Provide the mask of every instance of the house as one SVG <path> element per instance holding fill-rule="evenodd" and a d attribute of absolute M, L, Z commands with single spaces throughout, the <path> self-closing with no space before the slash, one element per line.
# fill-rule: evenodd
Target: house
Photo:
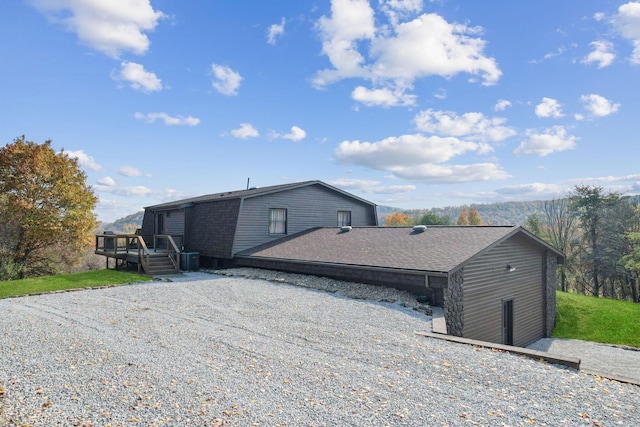
<path fill-rule="evenodd" d="M 446 226 L 378 227 L 376 205 L 320 181 L 308 181 L 296 183 L 219 193 L 146 207 L 140 236 L 134 236 L 147 253 L 163 252 L 162 243 L 174 248 L 174 266 L 179 267 L 178 254 L 197 253 L 202 267 L 245 266 L 316 275 L 398 288 L 427 297 L 432 305 L 443 308 L 448 334 L 491 342 L 523 346 L 550 335 L 555 322 L 555 277 L 557 264 L 564 262 L 564 254 L 519 226 Z M 152 267 L 153 259 L 149 258 L 145 265 Z"/>
<path fill-rule="evenodd" d="M 294 183 L 213 194 L 146 207 L 143 220 L 141 233 L 147 245 L 153 247 L 154 235 L 171 235 L 183 252 L 198 253 L 200 264 L 207 267 L 222 267 L 232 265 L 235 253 L 315 227 L 364 226 L 377 226 L 376 205 L 320 181 L 307 181 Z"/>
<path fill-rule="evenodd" d="M 565 259 L 562 253 L 519 226 L 419 226 L 415 227 L 369 227 L 315 228 L 235 254 L 237 265 L 326 276 L 340 279 L 394 287 L 427 296 L 432 305 L 443 307 L 448 334 L 485 341 L 520 346 L 525 346 L 541 338 L 550 336 L 555 323 L 555 267 Z"/>

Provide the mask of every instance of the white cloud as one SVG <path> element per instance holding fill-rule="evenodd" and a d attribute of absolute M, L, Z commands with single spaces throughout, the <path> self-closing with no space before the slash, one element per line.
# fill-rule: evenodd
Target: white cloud
<path fill-rule="evenodd" d="M 527 131 L 528 140 L 522 142 L 520 146 L 513 152 L 517 155 L 537 155 L 543 157 L 553 153 L 575 148 L 577 138 L 568 134 L 563 126 L 555 126 L 549 129 L 546 129 L 544 133 L 537 133 L 531 130 Z"/>
<path fill-rule="evenodd" d="M 416 96 L 405 94 L 403 90 L 392 90 L 388 88 L 376 89 L 368 89 L 362 86 L 358 86 L 353 91 L 351 95 L 353 99 L 367 106 L 381 106 L 385 107 L 400 106 L 410 106 L 415 105 Z"/>
<path fill-rule="evenodd" d="M 474 140 L 483 141 L 500 141 L 515 135 L 516 133 L 513 129 L 504 125 L 507 119 L 501 118 L 486 118 L 482 113 L 476 112 L 465 113 L 460 116 L 453 112 L 445 111 L 437 111 L 431 109 L 420 112 L 414 119 L 417 129 L 422 131 L 445 136 L 462 137 Z"/>
<path fill-rule="evenodd" d="M 589 43 L 594 49 L 588 56 L 580 62 L 587 64 L 593 63 L 597 63 L 599 68 L 603 68 L 608 66 L 612 64 L 615 58 L 614 48 L 612 43 L 608 41 L 596 41 Z"/>
<path fill-rule="evenodd" d="M 535 111 L 536 116 L 543 118 L 559 118 L 564 116 L 561 106 L 556 100 L 551 98 L 543 97 L 542 102 L 536 106 Z"/>
<path fill-rule="evenodd" d="M 633 52 L 630 61 L 635 64 L 640 64 L 640 2 L 633 1 L 622 5 L 618 8 L 618 12 L 613 18 L 612 23 L 623 38 L 630 40 L 633 46 Z"/>
<path fill-rule="evenodd" d="M 154 191 L 148 187 L 142 186 L 121 186 L 99 185 L 93 186 L 97 191 L 114 194 L 125 196 L 146 196 L 153 195 Z"/>
<path fill-rule="evenodd" d="M 120 64 L 121 66 L 120 72 L 116 75 L 112 76 L 114 79 L 128 82 L 133 89 L 148 93 L 162 90 L 163 88 L 161 79 L 158 78 L 155 73 L 151 72 L 145 70 L 143 65 L 125 61 Z"/>
<path fill-rule="evenodd" d="M 510 196 L 510 199 L 514 197 L 519 200 L 525 199 L 544 200 L 565 197 L 570 188 L 556 184 L 532 183 L 504 187 L 494 190 L 502 196 Z"/>
<path fill-rule="evenodd" d="M 62 23 L 70 31 L 76 33 L 81 42 L 116 59 L 123 50 L 137 54 L 143 54 L 148 50 L 150 42 L 146 33 L 152 31 L 157 25 L 159 20 L 166 16 L 162 12 L 154 10 L 149 0 L 130 0 L 108 1 L 84 0 L 31 0 L 38 10 L 44 13 L 53 21 Z"/>
<path fill-rule="evenodd" d="M 595 94 L 590 94 L 581 96 L 581 101 L 585 104 L 585 108 L 590 112 L 592 116 L 598 117 L 602 117 L 607 116 L 614 113 L 618 111 L 620 104 L 615 104 L 603 97 L 599 95 Z"/>
<path fill-rule="evenodd" d="M 115 180 L 108 176 L 105 177 L 97 181 L 98 184 L 104 186 L 112 187 L 116 185 L 116 184 Z"/>
<path fill-rule="evenodd" d="M 284 34 L 285 25 L 286 21 L 284 17 L 283 17 L 280 24 L 274 24 L 270 26 L 267 32 L 267 40 L 269 44 L 274 45 L 276 44 L 276 38 Z"/>
<path fill-rule="evenodd" d="M 137 119 L 146 121 L 148 123 L 153 123 L 157 120 L 162 120 L 166 126 L 170 126 L 181 125 L 192 126 L 196 126 L 200 123 L 200 119 L 190 116 L 185 117 L 183 116 L 171 116 L 166 113 L 162 112 L 156 112 L 144 114 L 137 111 L 133 116 Z"/>
<path fill-rule="evenodd" d="M 257 129 L 253 127 L 250 123 L 241 123 L 240 127 L 231 131 L 231 133 L 234 137 L 244 139 L 254 137 L 258 137 L 259 133 Z"/>
<path fill-rule="evenodd" d="M 383 185 L 378 181 L 373 180 L 351 179 L 337 179 L 326 182 L 331 185 L 347 191 L 358 191 L 367 194 L 400 194 L 415 190 L 417 187 L 411 184 L 405 185 Z"/>
<path fill-rule="evenodd" d="M 447 90 L 443 88 L 440 88 L 434 92 L 433 96 L 438 99 L 440 99 L 442 100 L 447 98 Z"/>
<path fill-rule="evenodd" d="M 336 149 L 334 153 L 337 160 L 342 163 L 350 163 L 374 169 L 388 171 L 397 177 L 415 180 L 434 182 L 464 182 L 478 180 L 501 179 L 508 175 L 496 165 L 487 163 L 481 163 L 469 165 L 456 165 L 440 164 L 448 161 L 457 156 L 470 152 L 483 153 L 487 148 L 486 144 L 465 141 L 452 137 L 444 138 L 436 136 L 426 136 L 418 134 L 387 138 L 377 142 L 343 141 Z"/>
<path fill-rule="evenodd" d="M 494 107 L 494 110 L 497 111 L 503 111 L 507 108 L 512 106 L 512 104 L 510 101 L 502 99 L 500 99 L 496 104 Z"/>
<path fill-rule="evenodd" d="M 292 126 L 291 128 L 291 132 L 287 134 L 280 136 L 284 139 L 286 139 L 294 141 L 299 141 L 305 138 L 306 137 L 306 133 L 304 130 L 297 126 Z"/>
<path fill-rule="evenodd" d="M 211 65 L 213 77 L 212 86 L 220 93 L 225 95 L 232 96 L 237 95 L 240 85 L 241 80 L 243 79 L 240 74 L 234 71 L 230 67 L 219 65 L 215 63 Z"/>
<path fill-rule="evenodd" d="M 77 150 L 75 151 L 64 151 L 69 157 L 77 159 L 79 166 L 83 168 L 95 171 L 99 171 L 103 168 L 95 161 L 93 157 L 88 155 L 82 150 Z"/>
<path fill-rule="evenodd" d="M 122 166 L 118 169 L 118 173 L 124 176 L 128 177 L 149 176 L 151 175 L 145 174 L 138 169 L 132 166 L 127 165 L 123 165 L 125 166 Z"/>
<path fill-rule="evenodd" d="M 419 78 L 431 76 L 440 76 L 448 78 L 460 73 L 466 73 L 481 77 L 485 85 L 495 84 L 502 74 L 494 59 L 483 55 L 485 41 L 477 36 L 481 29 L 462 24 L 450 23 L 437 14 L 423 14 L 412 20 L 399 22 L 400 18 L 419 11 L 423 4 L 419 1 L 386 1 L 381 9 L 390 16 L 391 25 L 381 25 L 378 29 L 374 11 L 367 0 L 332 0 L 331 17 L 322 16 L 317 25 L 322 41 L 324 52 L 333 67 L 318 71 L 313 81 L 315 87 L 322 87 L 345 78 L 360 78 L 371 81 L 377 89 L 388 88 L 387 95 L 411 89 L 414 81 Z M 372 93 L 360 92 L 366 101 L 370 101 Z M 389 105 L 386 96 L 380 105 Z"/>
<path fill-rule="evenodd" d="M 393 25 L 397 25 L 398 21 L 411 15 L 412 14 L 419 13 L 423 7 L 423 0 L 380 0 L 381 7 L 382 11 L 386 14 Z"/>

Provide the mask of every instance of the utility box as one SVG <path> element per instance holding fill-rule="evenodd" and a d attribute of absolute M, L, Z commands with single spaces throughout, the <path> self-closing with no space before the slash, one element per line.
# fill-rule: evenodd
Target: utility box
<path fill-rule="evenodd" d="M 199 270 L 199 252 L 182 252 L 180 255 L 180 266 L 181 270 L 186 271 L 195 271 Z"/>

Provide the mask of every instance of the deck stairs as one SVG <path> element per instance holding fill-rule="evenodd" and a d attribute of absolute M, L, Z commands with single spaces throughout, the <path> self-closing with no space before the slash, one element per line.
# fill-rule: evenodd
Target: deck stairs
<path fill-rule="evenodd" d="M 168 235 L 154 235 L 153 245 L 150 250 L 140 234 L 116 234 L 104 232 L 106 233 L 96 235 L 95 253 L 107 257 L 107 269 L 109 264 L 109 258 L 115 259 L 116 270 L 119 264 L 137 264 L 139 272 L 143 272 L 148 275 L 158 275 L 181 274 L 180 266 L 181 252 L 172 236 Z"/>
<path fill-rule="evenodd" d="M 182 271 L 174 265 L 174 262 L 168 254 L 158 253 L 150 255 L 148 265 L 145 269 L 145 273 L 153 276 L 158 275 L 177 274 Z"/>

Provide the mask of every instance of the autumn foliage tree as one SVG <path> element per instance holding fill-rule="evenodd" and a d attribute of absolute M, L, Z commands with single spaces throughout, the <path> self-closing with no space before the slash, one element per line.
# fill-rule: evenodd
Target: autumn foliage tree
<path fill-rule="evenodd" d="M 412 218 L 408 215 L 400 212 L 396 212 L 386 216 L 384 226 L 404 226 L 411 225 Z"/>
<path fill-rule="evenodd" d="M 0 279 L 4 280 L 56 273 L 73 262 L 79 252 L 85 249 L 91 238 L 91 232 L 96 228 L 96 219 L 93 210 L 97 201 L 92 189 L 86 183 L 86 175 L 79 167 L 77 160 L 62 152 L 56 153 L 51 146 L 51 141 L 39 144 L 27 140 L 22 136 L 0 149 L 0 236 Z"/>
<path fill-rule="evenodd" d="M 468 209 L 465 206 L 460 213 L 457 221 L 457 225 L 482 225 L 482 221 L 478 212 L 475 208 L 472 207 Z"/>

